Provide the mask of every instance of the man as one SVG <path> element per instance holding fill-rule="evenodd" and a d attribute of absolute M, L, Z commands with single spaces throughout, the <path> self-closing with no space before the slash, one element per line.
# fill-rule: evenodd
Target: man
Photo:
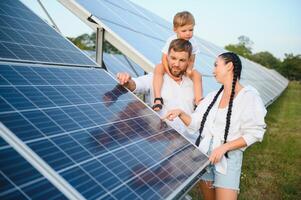
<path fill-rule="evenodd" d="M 167 59 L 170 72 L 170 74 L 166 73 L 163 78 L 164 79 L 161 91 L 162 100 L 163 104 L 163 108 L 158 114 L 163 117 L 166 111 L 177 108 L 181 108 L 183 110 L 187 113 L 192 114 L 194 107 L 194 95 L 193 84 L 192 80 L 185 75 L 186 70 L 188 66 L 192 50 L 192 46 L 190 42 L 183 39 L 177 39 L 172 41 L 169 47 Z M 150 74 L 136 78 L 132 78 L 128 73 L 118 73 L 117 78 L 120 84 L 127 88 L 135 93 L 146 94 L 150 94 L 151 105 L 154 101 L 153 88 L 153 76 L 154 75 Z M 190 135 L 186 133 L 186 128 L 182 121 L 177 118 L 173 121 L 168 123 L 179 132 L 181 133 L 189 140 L 194 144 L 196 139 L 197 134 Z"/>

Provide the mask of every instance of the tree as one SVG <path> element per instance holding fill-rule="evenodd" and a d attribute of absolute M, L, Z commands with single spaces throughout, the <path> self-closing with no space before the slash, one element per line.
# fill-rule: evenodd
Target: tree
<path fill-rule="evenodd" d="M 301 55 L 285 54 L 285 58 L 281 64 L 279 69 L 280 73 L 286 77 L 290 80 L 301 80 Z"/>
<path fill-rule="evenodd" d="M 278 69 L 280 67 L 281 61 L 277 58 L 273 56 L 270 52 L 264 51 L 265 52 L 261 52 L 253 54 L 251 60 L 252 60 L 268 68 L 274 69 Z"/>
<path fill-rule="evenodd" d="M 239 43 L 237 44 L 230 44 L 226 46 L 225 45 L 225 50 L 226 49 L 235 53 L 237 53 L 237 54 L 247 58 L 250 59 L 252 55 L 252 51 L 251 45 L 252 47 L 253 43 L 247 36 L 243 36 L 243 35 L 238 37 Z"/>
<path fill-rule="evenodd" d="M 226 49 L 237 54 L 242 56 L 246 58 L 250 58 L 252 54 L 251 50 L 250 50 L 246 47 L 242 45 L 238 44 L 233 44 L 235 45 L 230 44 L 230 45 L 225 46 L 225 50 Z"/>
<path fill-rule="evenodd" d="M 254 43 L 255 42 L 251 41 L 249 37 L 243 35 L 241 36 L 238 37 L 239 42 L 239 46 L 240 45 L 244 46 L 251 51 L 252 50 L 252 46 Z"/>

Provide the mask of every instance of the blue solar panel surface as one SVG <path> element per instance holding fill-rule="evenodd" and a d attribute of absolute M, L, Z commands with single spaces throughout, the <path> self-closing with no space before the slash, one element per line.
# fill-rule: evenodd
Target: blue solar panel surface
<path fill-rule="evenodd" d="M 96 65 L 92 61 L 83 54 L 73 45 L 63 37 L 59 35 L 56 31 L 43 21 L 20 2 L 18 1 L 0 1 L 0 60 L 20 60 L 26 62 L 57 63 L 83 65 Z"/>
<path fill-rule="evenodd" d="M 65 67 L 58 67 L 31 65 L 16 65 L 0 64 L 1 83 L 0 90 L 1 96 L 0 100 L 1 106 L 0 120 L 9 129 L 87 199 L 103 198 L 154 199 L 164 199 L 170 195 L 206 163 L 207 158 L 179 134 L 161 121 L 158 116 L 133 95 L 121 87 L 104 71 L 100 69 Z"/>
<path fill-rule="evenodd" d="M 0 199 L 5 200 L 10 200 L 37 199 L 57 199 L 59 200 L 64 199 L 68 199 L 55 187 L 43 176 L 34 168 L 19 154 L 1 138 L 0 139 Z"/>

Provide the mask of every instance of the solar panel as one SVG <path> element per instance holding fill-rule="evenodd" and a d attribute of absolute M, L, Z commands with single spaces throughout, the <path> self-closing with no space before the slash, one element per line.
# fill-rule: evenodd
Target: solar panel
<path fill-rule="evenodd" d="M 1 107 L 0 120 L 8 128 L 52 168 L 87 199 L 103 198 L 156 199 L 164 199 L 176 195 L 173 191 L 184 187 L 183 183 L 188 180 L 192 180 L 200 171 L 207 161 L 207 157 L 201 153 L 190 143 L 174 130 L 161 121 L 159 117 L 143 103 L 117 84 L 107 73 L 100 69 L 64 67 L 0 64 L 1 80 Z"/>
<path fill-rule="evenodd" d="M 51 27 L 18 1 L 0 1 L 0 59 L 5 60 L 29 62 L 52 63 L 84 65 L 96 65 L 91 60 L 84 55 L 72 44 L 68 40 L 61 36 Z"/>
<path fill-rule="evenodd" d="M 33 167 L 19 154 L 9 145 L 0 137 L 0 187 L 0 199 L 7 200 L 12 199 L 19 199 L 17 200 L 26 199 L 67 199 L 64 195 Z"/>
<path fill-rule="evenodd" d="M 167 38 L 174 34 L 172 30 L 172 24 L 141 7 L 127 0 L 121 0 L 117 2 L 106 0 L 98 0 L 93 2 L 82 0 L 58 0 L 64 5 L 86 22 L 88 17 L 92 17 L 99 25 L 104 27 L 106 31 L 112 34 L 110 37 L 117 35 L 116 40 L 120 40 L 120 43 L 127 43 L 128 47 L 133 49 L 142 54 L 153 66 L 161 61 L 161 50 Z M 280 81 L 275 77 L 274 72 L 270 72 L 259 65 L 249 61 L 247 59 L 241 58 L 243 65 L 242 83 L 254 86 L 261 94 L 266 105 L 270 103 L 286 88 L 288 81 L 286 80 Z M 213 77 L 212 74 L 215 58 L 226 50 L 200 38 L 196 37 L 201 52 L 196 56 L 195 67 L 202 73 L 204 77 Z M 220 85 L 211 81 L 210 84 L 203 82 L 204 94 L 205 95 L 217 88 Z M 86 17 L 81 17 L 86 15 Z"/>

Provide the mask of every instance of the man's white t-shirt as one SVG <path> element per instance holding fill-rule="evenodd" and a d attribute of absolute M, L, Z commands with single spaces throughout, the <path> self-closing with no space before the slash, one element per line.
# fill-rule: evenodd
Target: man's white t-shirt
<path fill-rule="evenodd" d="M 164 103 L 162 110 L 158 113 L 162 118 L 166 113 L 168 111 L 174 109 L 181 109 L 188 114 L 191 115 L 194 109 L 194 105 L 193 102 L 194 98 L 193 83 L 191 79 L 185 76 L 183 76 L 181 83 L 178 83 L 172 79 L 169 75 L 165 74 L 163 77 L 164 81 L 162 86 L 161 93 Z M 149 102 L 146 102 L 150 105 L 153 105 L 154 98 L 153 89 L 153 74 L 150 74 L 136 78 L 133 79 L 136 85 L 136 89 L 132 92 L 142 94 L 146 94 L 150 95 Z M 178 117 L 173 121 L 168 123 L 179 132 L 183 135 L 190 141 L 194 143 L 198 135 L 196 134 L 189 134 L 186 130 L 187 127 L 184 124 Z"/>
<path fill-rule="evenodd" d="M 196 41 L 195 37 L 192 37 L 189 41 L 191 44 L 193 49 L 192 50 L 192 54 L 196 55 L 197 54 L 200 52 L 199 46 L 197 40 Z M 166 55 L 168 54 L 168 50 L 171 42 L 176 39 L 177 39 L 177 35 L 172 35 L 172 36 L 168 38 L 163 48 L 162 49 L 162 53 L 166 54 Z"/>

